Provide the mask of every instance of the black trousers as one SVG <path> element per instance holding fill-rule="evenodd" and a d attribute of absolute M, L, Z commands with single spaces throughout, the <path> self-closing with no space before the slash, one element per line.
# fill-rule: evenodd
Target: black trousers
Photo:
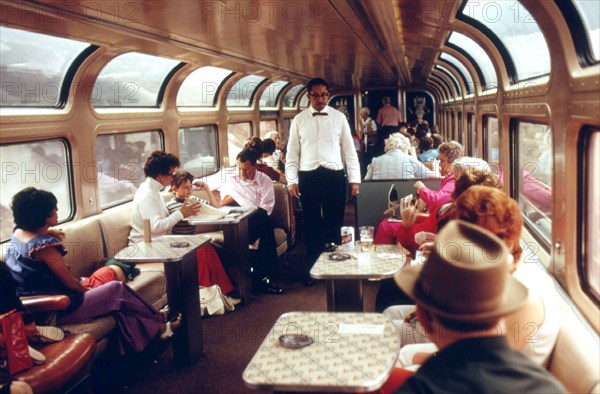
<path fill-rule="evenodd" d="M 299 171 L 299 190 L 301 194 L 302 214 L 304 222 L 303 235 L 304 236 L 309 268 L 309 270 L 322 252 L 324 243 L 332 243 L 340 244 L 340 229 L 343 225 L 346 196 L 346 178 L 344 170 L 331 170 L 321 167 L 312 171 Z"/>
<path fill-rule="evenodd" d="M 265 209 L 259 208 L 256 212 L 248 218 L 248 223 L 249 243 L 252 244 L 258 239 L 260 239 L 259 246 L 257 252 L 257 258 L 254 267 L 253 277 L 256 281 L 268 276 L 272 276 L 276 269 L 278 262 L 274 229 L 271 219 Z"/>

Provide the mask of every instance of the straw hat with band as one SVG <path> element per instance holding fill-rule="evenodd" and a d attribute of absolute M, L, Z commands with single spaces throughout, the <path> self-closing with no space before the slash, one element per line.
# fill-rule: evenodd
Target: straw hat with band
<path fill-rule="evenodd" d="M 492 322 L 522 307 L 527 298 L 528 290 L 517 280 L 508 274 L 508 265 L 512 256 L 503 241 L 491 232 L 473 224 L 458 220 L 452 220 L 442 229 L 436 238 L 435 248 L 423 266 L 404 268 L 395 275 L 396 282 L 401 289 L 414 300 L 435 315 L 454 321 L 469 323 L 485 323 Z"/>

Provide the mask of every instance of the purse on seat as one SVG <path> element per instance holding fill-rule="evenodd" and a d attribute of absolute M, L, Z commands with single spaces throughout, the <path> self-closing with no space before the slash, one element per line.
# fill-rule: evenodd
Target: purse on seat
<path fill-rule="evenodd" d="M 392 184 L 388 193 L 388 209 L 382 213 L 385 215 L 388 215 L 396 219 L 400 219 L 401 208 L 400 202 L 397 191 L 394 184 Z"/>

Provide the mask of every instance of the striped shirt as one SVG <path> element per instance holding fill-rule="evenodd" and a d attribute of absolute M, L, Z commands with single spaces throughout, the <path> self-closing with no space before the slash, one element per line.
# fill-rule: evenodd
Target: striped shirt
<path fill-rule="evenodd" d="M 196 233 L 196 226 L 191 224 L 185 219 L 178 222 L 172 229 L 172 234 L 183 235 L 188 235 Z M 185 200 L 181 199 L 174 198 L 166 203 L 169 213 L 179 210 L 183 204 Z M 208 204 L 208 200 L 196 199 L 203 203 Z"/>

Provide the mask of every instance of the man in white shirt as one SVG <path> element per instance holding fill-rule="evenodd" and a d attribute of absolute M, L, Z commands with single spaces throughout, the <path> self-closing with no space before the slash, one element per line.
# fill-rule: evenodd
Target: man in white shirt
<path fill-rule="evenodd" d="M 304 223 L 304 232 L 308 261 L 311 267 L 322 251 L 324 243 L 340 243 L 340 229 L 343 225 L 346 196 L 346 172 L 351 188 L 351 196 L 358 195 L 360 180 L 360 167 L 348 122 L 344 114 L 327 105 L 329 94 L 328 82 L 320 78 L 313 78 L 307 85 L 309 100 L 311 104 L 308 108 L 296 115 L 291 124 L 287 148 L 286 175 L 291 196 L 300 198 Z M 312 283 L 307 278 L 307 286 Z"/>
<path fill-rule="evenodd" d="M 171 184 L 173 172 L 179 167 L 180 161 L 176 156 L 162 151 L 154 151 L 144 165 L 145 180 L 136 192 L 133 201 L 131 215 L 131 229 L 129 237 L 129 242 L 141 242 L 144 238 L 144 220 L 150 220 L 151 236 L 157 236 L 170 234 L 172 227 L 185 217 L 196 215 L 200 208 L 200 203 L 192 201 L 186 201 L 179 210 L 169 213 L 160 191 Z"/>
<path fill-rule="evenodd" d="M 278 263 L 273 224 L 269 216 L 272 212 L 275 202 L 274 187 L 269 177 L 256 169 L 255 164 L 261 153 L 247 147 L 237 155 L 237 172 L 227 172 L 223 174 L 220 182 L 215 182 L 219 178 L 213 176 L 208 180 L 209 186 L 212 190 L 220 193 L 220 204 L 225 205 L 236 204 L 242 206 L 253 205 L 259 209 L 248 218 L 249 243 L 253 244 L 260 238 L 253 274 L 257 290 L 270 294 L 278 295 L 283 294 L 284 290 L 274 284 L 272 277 Z"/>

